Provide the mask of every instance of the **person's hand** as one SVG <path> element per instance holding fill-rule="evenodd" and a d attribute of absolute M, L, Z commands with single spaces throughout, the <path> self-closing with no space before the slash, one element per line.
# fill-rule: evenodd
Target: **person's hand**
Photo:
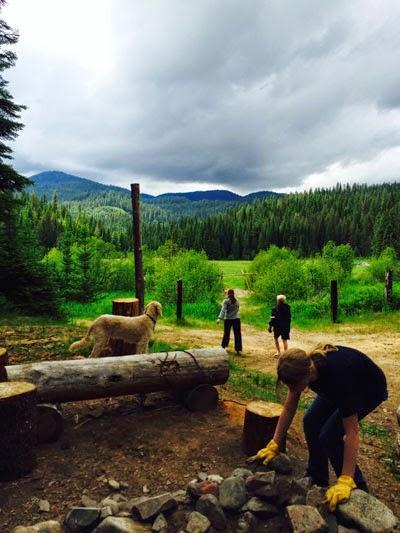
<path fill-rule="evenodd" d="M 329 488 L 326 493 L 326 501 L 329 505 L 329 509 L 332 513 L 336 508 L 337 504 L 347 501 L 350 497 L 351 491 L 357 487 L 352 477 L 345 475 L 341 475 L 337 480 L 336 484 Z"/>
<path fill-rule="evenodd" d="M 279 455 L 279 447 L 277 443 L 272 439 L 267 445 L 266 447 L 259 450 L 256 455 L 256 459 L 263 460 L 263 464 L 267 465 L 270 461 Z"/>
<path fill-rule="evenodd" d="M 268 328 L 268 332 L 271 333 L 272 333 L 272 326 L 269 326 Z"/>
<path fill-rule="evenodd" d="M 219 324 L 220 323 L 220 319 L 218 318 L 217 317 L 216 323 Z"/>

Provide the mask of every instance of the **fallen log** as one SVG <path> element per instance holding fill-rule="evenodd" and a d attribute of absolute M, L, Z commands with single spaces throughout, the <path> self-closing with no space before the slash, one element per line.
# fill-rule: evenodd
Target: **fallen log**
<path fill-rule="evenodd" d="M 53 403 L 64 402 L 169 390 L 174 392 L 191 390 L 202 384 L 214 385 L 226 383 L 229 375 L 229 364 L 227 352 L 221 348 L 214 349 L 197 349 L 183 351 L 101 358 L 43 362 L 9 366 L 5 367 L 7 381 L 25 381 L 37 385 L 38 402 Z"/>

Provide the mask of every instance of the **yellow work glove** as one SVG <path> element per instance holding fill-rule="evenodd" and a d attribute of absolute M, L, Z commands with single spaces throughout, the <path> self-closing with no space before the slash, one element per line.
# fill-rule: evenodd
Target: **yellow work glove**
<path fill-rule="evenodd" d="M 272 439 L 267 445 L 265 448 L 259 450 L 256 456 L 257 459 L 263 460 L 263 464 L 267 465 L 271 460 L 278 456 L 279 452 L 279 448 L 277 443 Z"/>
<path fill-rule="evenodd" d="M 337 483 L 328 489 L 326 493 L 326 501 L 329 505 L 329 509 L 332 513 L 336 508 L 337 504 L 347 501 L 350 497 L 352 489 L 356 488 L 356 485 L 353 479 L 349 476 L 345 475 L 341 475 L 337 480 Z"/>

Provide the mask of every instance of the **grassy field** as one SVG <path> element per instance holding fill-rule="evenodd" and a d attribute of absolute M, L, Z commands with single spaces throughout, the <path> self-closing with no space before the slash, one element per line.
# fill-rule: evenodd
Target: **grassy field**
<path fill-rule="evenodd" d="M 247 260 L 231 261 L 216 260 L 211 262 L 217 265 L 220 270 L 223 274 L 223 282 L 225 288 L 241 289 L 245 289 L 245 277 L 242 273 L 247 271 L 251 262 Z"/>

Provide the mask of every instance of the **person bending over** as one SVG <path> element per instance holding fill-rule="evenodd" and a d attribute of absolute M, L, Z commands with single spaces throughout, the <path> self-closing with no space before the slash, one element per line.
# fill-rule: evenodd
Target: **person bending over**
<path fill-rule="evenodd" d="M 283 347 L 284 351 L 288 349 L 288 341 L 290 337 L 291 314 L 290 307 L 286 302 L 286 296 L 281 294 L 277 296 L 277 305 L 272 310 L 268 330 L 271 334 L 273 330 L 276 349 L 275 357 L 279 357 L 281 352 L 279 340 L 280 336 L 282 339 Z"/>
<path fill-rule="evenodd" d="M 301 393 L 308 387 L 316 393 L 316 397 L 304 416 L 303 423 L 309 456 L 306 473 L 318 486 L 329 486 L 328 459 L 337 475 L 336 483 L 326 491 L 326 497 L 330 510 L 334 510 L 337 504 L 348 500 L 352 489 L 357 488 L 369 491 L 357 462 L 357 457 L 360 439 L 359 434 L 359 421 L 380 405 L 388 396 L 386 379 L 382 370 L 365 354 L 353 348 L 321 344 L 309 352 L 294 348 L 288 350 L 279 358 L 277 371 L 279 380 L 290 388 L 272 440 L 258 452 L 256 458 L 266 464 L 278 454 L 296 411 Z"/>

